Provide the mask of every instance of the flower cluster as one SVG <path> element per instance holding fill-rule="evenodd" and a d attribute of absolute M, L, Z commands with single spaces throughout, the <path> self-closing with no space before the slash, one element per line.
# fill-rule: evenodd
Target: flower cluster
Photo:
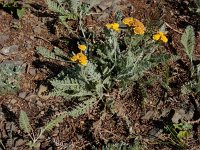
<path fill-rule="evenodd" d="M 87 65 L 87 56 L 82 52 L 85 51 L 87 49 L 86 45 L 78 45 L 78 47 L 80 51 L 80 52 L 75 55 L 71 57 L 71 61 L 80 63 L 82 65 Z"/>
<path fill-rule="evenodd" d="M 168 42 L 168 39 L 163 32 L 160 31 L 158 32 L 157 33 L 153 35 L 153 39 L 156 41 L 160 40 L 164 42 L 164 43 Z"/>
<path fill-rule="evenodd" d="M 144 34 L 145 30 L 145 27 L 143 23 L 136 19 L 131 17 L 126 17 L 128 18 L 124 18 L 123 21 L 124 24 L 132 28 L 134 33 L 137 34 L 141 34 L 139 35 Z"/>
<path fill-rule="evenodd" d="M 119 24 L 117 23 L 113 23 L 109 24 L 106 24 L 107 29 L 111 29 L 117 32 L 119 32 Z"/>

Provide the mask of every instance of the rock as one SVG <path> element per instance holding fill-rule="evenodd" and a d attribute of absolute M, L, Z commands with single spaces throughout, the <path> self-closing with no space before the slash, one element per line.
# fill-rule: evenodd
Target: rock
<path fill-rule="evenodd" d="M 40 26 L 36 26 L 34 29 L 34 33 L 39 34 L 41 33 L 41 27 Z"/>
<path fill-rule="evenodd" d="M 36 70 L 35 68 L 30 68 L 29 70 L 29 74 L 33 76 L 35 76 L 37 71 Z"/>
<path fill-rule="evenodd" d="M 192 108 L 187 112 L 183 109 L 177 110 L 172 118 L 172 122 L 175 123 L 179 123 L 179 120 L 183 119 L 186 120 L 191 120 L 192 119 L 194 114 L 194 110 Z"/>
<path fill-rule="evenodd" d="M 43 105 L 41 101 L 37 101 L 37 103 L 36 103 L 39 107 L 43 107 Z"/>
<path fill-rule="evenodd" d="M 15 104 L 17 101 L 18 100 L 12 99 L 10 102 L 13 104 Z"/>
<path fill-rule="evenodd" d="M 110 7 L 114 4 L 116 4 L 122 1 L 123 0 L 112 0 L 114 1 L 108 0 L 103 0 L 103 2 L 102 0 L 98 6 L 98 7 L 103 11 Z"/>
<path fill-rule="evenodd" d="M 1 65 L 12 64 L 17 66 L 21 66 L 24 62 L 23 61 L 11 60 L 6 60 L 2 62 Z"/>
<path fill-rule="evenodd" d="M 9 39 L 9 35 L 0 35 L 0 45 L 3 45 L 5 42 L 6 41 Z"/>
<path fill-rule="evenodd" d="M 10 55 L 16 53 L 18 50 L 19 46 L 17 45 L 11 45 L 13 46 L 4 47 L 0 50 L 0 54 L 6 55 Z"/>
<path fill-rule="evenodd" d="M 147 120 L 148 120 L 154 116 L 154 111 L 149 111 L 145 114 L 146 115 L 142 117 L 142 119 Z"/>
<path fill-rule="evenodd" d="M 19 147 L 20 146 L 25 145 L 26 142 L 28 142 L 22 139 L 19 139 L 15 141 L 15 147 Z"/>
<path fill-rule="evenodd" d="M 25 100 L 36 100 L 37 99 L 37 95 L 36 95 L 32 93 L 28 94 L 28 96 L 26 96 Z"/>
<path fill-rule="evenodd" d="M 51 95 L 46 95 L 45 92 L 47 92 L 47 87 L 43 85 L 40 85 L 38 92 L 38 96 L 42 99 L 47 100 L 50 96 Z"/>
<path fill-rule="evenodd" d="M 19 97 L 23 99 L 26 97 L 27 93 L 25 92 L 21 92 L 18 94 L 18 98 Z"/>
<path fill-rule="evenodd" d="M 183 118 L 182 114 L 178 113 L 180 112 L 175 112 L 174 116 L 172 118 L 172 122 L 175 123 L 179 123 L 179 120 Z"/>

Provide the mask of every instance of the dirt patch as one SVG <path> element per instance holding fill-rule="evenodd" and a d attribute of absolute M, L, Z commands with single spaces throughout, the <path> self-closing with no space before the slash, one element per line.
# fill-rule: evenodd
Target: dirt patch
<path fill-rule="evenodd" d="M 178 60 L 170 63 L 163 67 L 159 66 L 153 70 L 153 74 L 149 73 L 142 81 L 147 81 L 149 77 L 153 77 L 162 79 L 166 77 L 169 84 L 170 90 L 163 87 L 160 80 L 156 80 L 153 85 L 146 83 L 132 87 L 128 93 L 122 97 L 117 97 L 117 90 L 116 93 L 116 99 L 113 104 L 116 109 L 114 110 L 100 103 L 95 106 L 91 111 L 75 119 L 67 116 L 62 123 L 57 126 L 50 132 L 45 134 L 39 140 L 41 150 L 60 149 L 90 149 L 93 147 L 100 149 L 108 143 L 118 143 L 123 142 L 128 145 L 133 145 L 138 142 L 142 149 L 180 149 L 182 148 L 173 143 L 166 126 L 171 125 L 172 119 L 176 120 L 180 115 L 180 120 L 192 121 L 200 119 L 199 94 L 181 95 L 181 87 L 191 80 L 190 67 L 189 59 L 184 51 L 180 41 L 181 36 L 187 25 L 191 25 L 195 28 L 196 45 L 194 53 L 196 63 L 199 62 L 200 55 L 199 51 L 200 47 L 200 14 L 195 12 L 192 8 L 196 8 L 194 1 L 190 0 L 181 1 L 161 0 L 163 1 L 135 0 L 120 1 L 117 6 L 122 9 L 124 17 L 132 16 L 142 21 L 148 29 L 158 28 L 164 23 L 166 23 L 166 29 L 169 42 L 164 46 L 169 54 L 181 56 Z M 58 22 L 54 14 L 50 13 L 44 1 L 36 0 L 31 2 L 30 6 L 24 15 L 21 19 L 16 19 L 4 10 L 0 8 L 0 49 L 15 45 L 18 47 L 14 52 L 7 55 L 0 54 L 0 63 L 10 62 L 19 63 L 23 68 L 23 72 L 21 75 L 21 84 L 20 89 L 17 93 L 2 95 L 0 97 L 0 149 L 28 149 L 25 143 L 27 143 L 27 136 L 19 127 L 19 114 L 21 109 L 26 112 L 31 122 L 35 135 L 39 128 L 43 126 L 55 116 L 71 107 L 72 104 L 60 97 L 43 99 L 38 94 L 41 84 L 45 85 L 47 79 L 57 75 L 68 63 L 49 62 L 40 58 L 36 52 L 36 46 L 43 46 L 51 50 L 56 46 L 60 48 L 66 53 L 71 49 L 70 45 L 76 44 L 76 37 L 70 33 L 63 25 Z M 108 22 L 113 22 L 115 15 L 112 6 L 96 6 L 93 10 L 98 15 L 91 15 L 86 18 L 85 26 L 90 30 L 98 32 Z M 189 149 L 199 149 L 199 142 L 200 128 L 198 122 L 193 124 L 193 128 L 190 136 L 185 143 L 184 148 Z M 98 14 L 107 11 L 109 15 L 104 18 L 99 18 Z M 76 26 L 76 23 L 72 21 L 70 26 Z M 71 44 L 65 42 L 66 38 Z M 165 73 L 167 67 L 168 72 Z M 106 112 L 102 110 L 106 108 Z"/>

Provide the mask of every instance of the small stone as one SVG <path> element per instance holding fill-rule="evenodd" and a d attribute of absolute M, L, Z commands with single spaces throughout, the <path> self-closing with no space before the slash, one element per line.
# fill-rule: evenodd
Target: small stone
<path fill-rule="evenodd" d="M 9 39 L 9 35 L 0 35 L 0 45 L 2 45 Z"/>
<path fill-rule="evenodd" d="M 172 118 L 172 122 L 175 123 L 179 123 L 179 120 L 183 119 L 185 115 L 185 110 L 181 109 L 179 110 L 177 110 Z"/>
<path fill-rule="evenodd" d="M 29 70 L 29 74 L 33 76 L 35 76 L 37 71 L 36 70 L 35 68 L 30 68 Z"/>
<path fill-rule="evenodd" d="M 41 27 L 40 26 L 36 26 L 34 29 L 34 33 L 39 34 L 41 33 Z"/>
<path fill-rule="evenodd" d="M 11 64 L 12 65 L 21 66 L 24 62 L 23 61 L 13 60 L 6 60 L 2 62 L 1 65 Z"/>
<path fill-rule="evenodd" d="M 16 139 L 15 146 L 15 147 L 19 147 L 20 146 L 25 145 L 26 142 L 28 142 L 22 139 L 18 139 L 17 141 Z"/>
<path fill-rule="evenodd" d="M 43 107 L 43 105 L 41 101 L 37 101 L 37 103 L 36 103 L 39 107 Z"/>
<path fill-rule="evenodd" d="M 26 97 L 27 93 L 25 92 L 21 92 L 18 94 L 18 98 L 19 97 L 23 99 Z"/>
<path fill-rule="evenodd" d="M 45 91 L 46 93 L 47 91 L 47 87 L 43 85 L 40 85 L 38 92 L 38 96 L 42 99 L 47 100 L 50 96 L 51 95 L 46 95 Z"/>
<path fill-rule="evenodd" d="M 29 96 L 26 96 L 25 100 L 36 100 L 37 97 L 38 96 L 32 93 L 31 93 L 29 94 L 27 95 Z"/>
<path fill-rule="evenodd" d="M 12 99 L 10 102 L 13 104 L 15 104 L 17 101 L 18 100 Z"/>
<path fill-rule="evenodd" d="M 112 0 L 114 1 L 107 0 L 103 0 L 103 2 L 102 0 L 98 6 L 102 11 L 103 11 L 110 7 L 114 4 L 116 4 L 122 1 L 120 0 Z"/>
<path fill-rule="evenodd" d="M 17 52 L 19 47 L 18 45 L 14 45 L 7 47 L 3 47 L 0 51 L 0 53 L 4 55 L 8 55 L 13 54 Z"/>
<path fill-rule="evenodd" d="M 145 114 L 146 115 L 142 117 L 142 119 L 147 120 L 148 120 L 153 117 L 154 113 L 154 111 L 149 111 Z"/>

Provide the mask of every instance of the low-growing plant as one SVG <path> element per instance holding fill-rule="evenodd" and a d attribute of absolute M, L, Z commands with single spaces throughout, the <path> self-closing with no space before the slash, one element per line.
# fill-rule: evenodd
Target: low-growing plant
<path fill-rule="evenodd" d="M 26 133 L 27 133 L 30 141 L 27 144 L 31 150 L 33 148 L 38 148 L 39 146 L 39 140 L 44 133 L 52 130 L 58 123 L 62 122 L 65 117 L 66 117 L 67 113 L 65 112 L 62 113 L 53 119 L 49 122 L 43 127 L 41 127 L 39 132 L 35 134 L 35 132 L 34 132 L 32 127 L 31 126 L 29 119 L 26 113 L 27 112 L 21 111 L 20 113 L 19 124 L 21 129 Z"/>
<path fill-rule="evenodd" d="M 181 43 L 182 43 L 184 47 L 184 51 L 185 51 L 187 55 L 190 60 L 190 70 L 191 78 L 192 80 L 188 82 L 183 85 L 181 90 L 182 92 L 182 94 L 188 94 L 192 92 L 199 93 L 200 91 L 200 65 L 198 64 L 199 65 L 194 64 L 195 58 L 193 53 L 195 46 L 195 35 L 194 28 L 191 26 L 187 26 L 184 33 L 183 34 L 181 38 Z"/>
<path fill-rule="evenodd" d="M 97 148 L 94 146 L 93 145 L 92 150 L 141 150 L 141 148 L 139 144 L 138 146 L 136 142 L 136 145 L 128 145 L 122 142 L 119 143 L 108 143 L 104 145 L 99 148 Z"/>
<path fill-rule="evenodd" d="M 197 8 L 196 12 L 200 13 L 200 0 L 195 0 L 196 6 L 197 4 Z"/>
<path fill-rule="evenodd" d="M 190 135 L 190 132 L 192 128 L 192 125 L 186 122 L 182 122 L 180 123 L 168 125 L 165 126 L 165 129 L 170 133 L 169 142 L 173 145 L 177 147 L 182 149 L 186 149 L 187 148 L 186 141 Z"/>
<path fill-rule="evenodd" d="M 13 16 L 18 17 L 19 19 L 24 15 L 25 11 L 25 9 L 28 5 L 27 0 L 25 3 L 25 0 L 1 0 L 0 3 L 1 4 L 3 5 L 3 8 L 10 12 Z"/>
<path fill-rule="evenodd" d="M 4 63 L 0 64 L 0 94 L 12 93 L 18 91 L 20 86 L 19 84 L 20 78 L 19 76 L 22 70 L 23 69 L 19 66 L 15 66 L 14 64 L 2 64 Z"/>
<path fill-rule="evenodd" d="M 50 10 L 58 14 L 58 17 L 61 23 L 72 33 L 74 33 L 73 32 L 72 28 L 67 24 L 68 20 L 78 20 L 78 26 L 79 26 L 81 30 L 83 30 L 82 26 L 83 26 L 82 21 L 83 18 L 88 14 L 92 7 L 99 3 L 100 3 L 100 1 L 88 0 L 84 1 L 76 0 L 67 0 L 69 1 L 61 0 L 55 0 L 57 1 L 50 0 L 46 0 L 47 5 Z M 85 31 L 81 31 L 83 32 Z"/>
<path fill-rule="evenodd" d="M 64 54 L 62 50 L 56 48 L 53 53 L 42 47 L 37 47 L 37 52 L 46 58 L 55 59 L 63 61 L 68 61 L 72 63 L 74 67 L 68 67 L 61 72 L 57 77 L 49 80 L 54 89 L 50 93 L 51 96 L 61 96 L 69 100 L 77 99 L 82 103 L 76 108 L 68 113 L 75 117 L 85 113 L 93 104 L 99 100 L 105 101 L 109 99 L 115 100 L 116 90 L 120 95 L 137 82 L 152 68 L 163 62 L 166 62 L 171 56 L 158 50 L 161 42 L 168 42 L 164 32 L 160 31 L 154 34 L 152 38 L 152 32 L 147 32 L 143 23 L 134 18 L 129 17 L 123 19 L 122 23 L 126 26 L 126 30 L 121 30 L 119 23 L 113 23 L 107 24 L 102 32 L 100 34 L 102 39 L 95 39 L 95 42 L 85 39 L 86 44 L 78 43 L 79 53 Z"/>

